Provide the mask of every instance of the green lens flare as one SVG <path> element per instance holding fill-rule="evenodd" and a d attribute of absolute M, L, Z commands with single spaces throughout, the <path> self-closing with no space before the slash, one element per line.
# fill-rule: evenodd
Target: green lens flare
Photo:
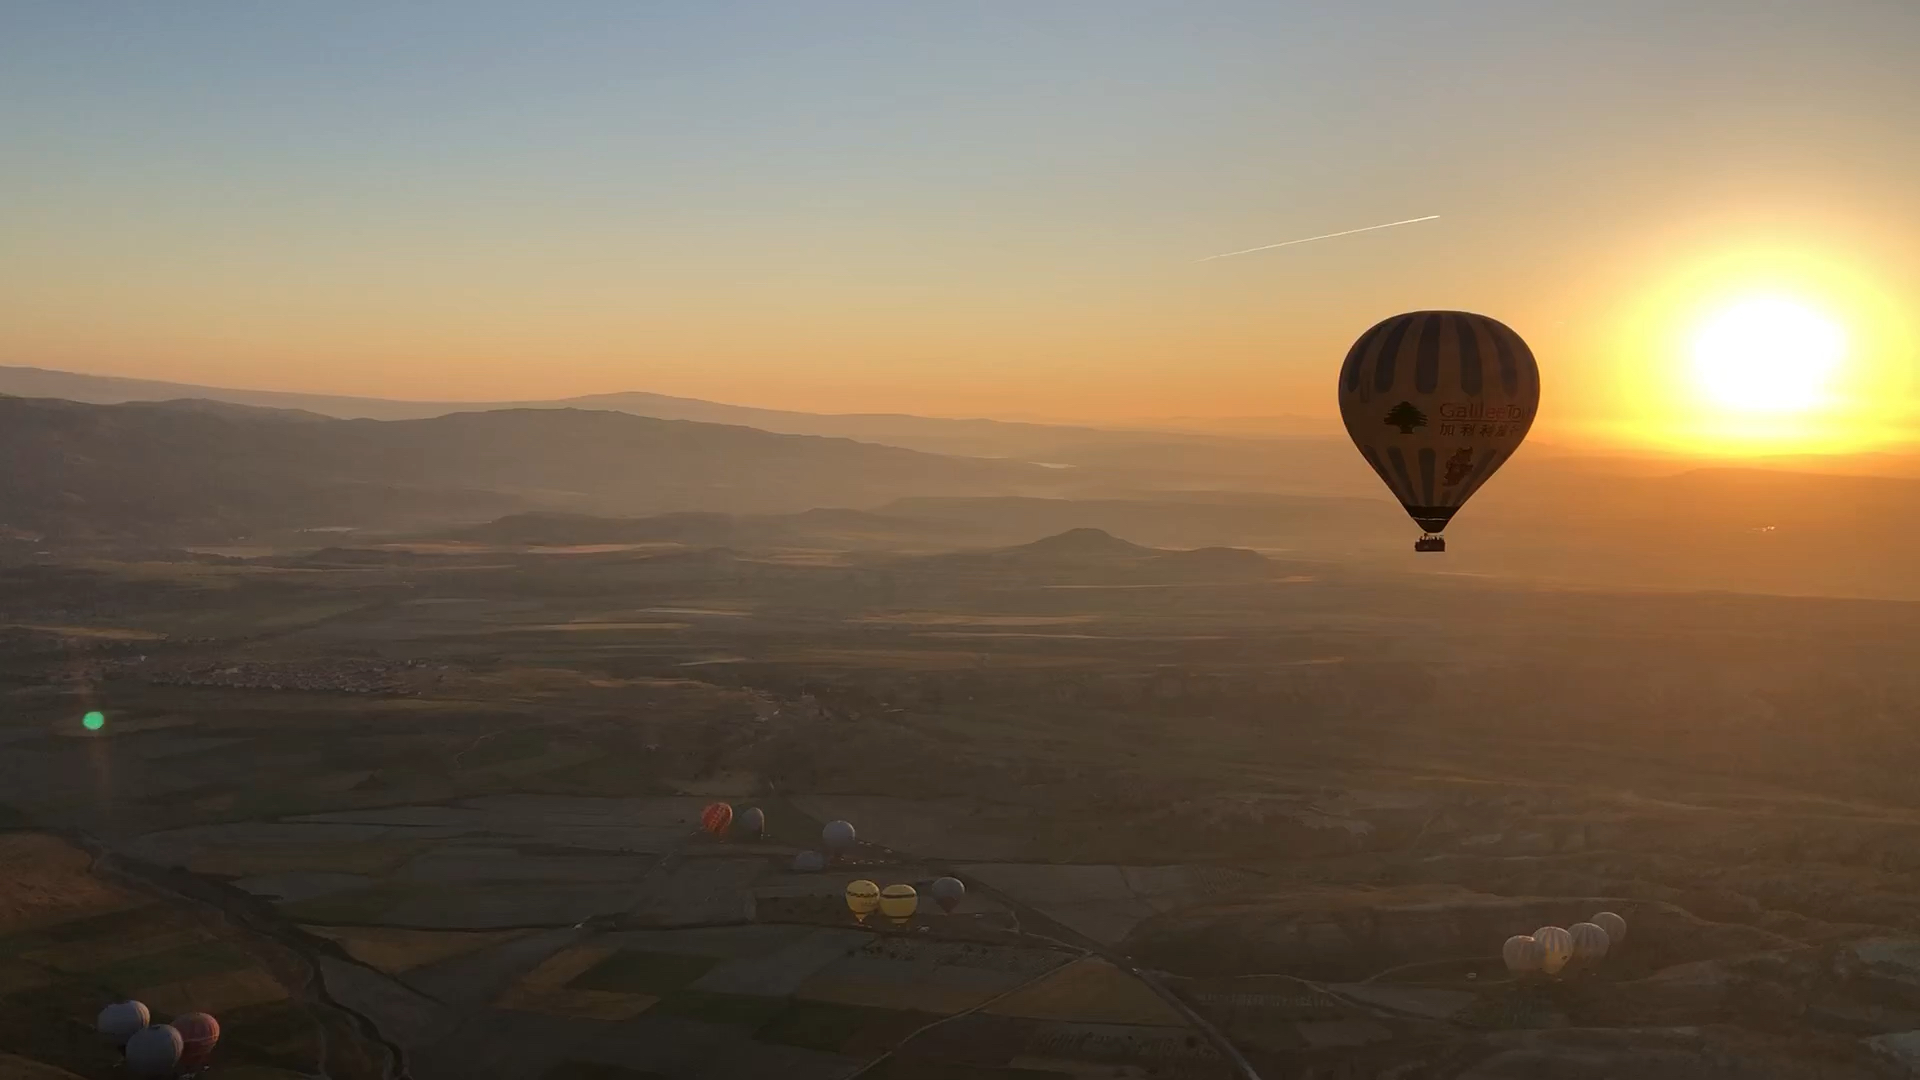
<path fill-rule="evenodd" d="M 104 727 L 105 721 L 104 713 L 97 711 L 89 711 L 83 716 L 82 724 L 88 731 L 99 731 Z"/>

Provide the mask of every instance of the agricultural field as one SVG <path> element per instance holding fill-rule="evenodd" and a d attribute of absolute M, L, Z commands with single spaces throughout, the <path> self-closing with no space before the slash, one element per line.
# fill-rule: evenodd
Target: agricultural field
<path fill-rule="evenodd" d="M 13 646 L 0 653 L 0 980 L 7 1053 L 85 1078 L 116 1075 L 88 1023 L 106 998 L 135 994 L 160 1013 L 215 1011 L 227 1029 L 212 1076 L 473 1078 L 1020 1077 L 1570 1077 L 1591 1055 L 1648 1078 L 1898 1076 L 1901 1038 L 1920 1016 L 1868 1008 L 1920 970 L 1920 892 L 1908 884 L 1920 816 L 1899 782 L 1900 742 L 1867 738 L 1910 708 L 1904 655 L 1849 644 L 1837 601 L 1553 592 L 1429 575 L 1382 579 L 1336 566 L 1276 563 L 1260 578 L 1158 580 L 1142 565 L 915 553 L 433 547 L 412 546 L 15 567 L 0 606 Z M 1580 920 L 1605 907 L 1628 918 L 1633 937 L 1601 965 L 1565 979 L 1514 981 L 1498 961 L 1505 937 Z M 957 909 L 856 922 L 842 898 L 853 879 L 927 888 L 944 874 L 968 885 Z M 716 799 L 765 812 L 765 836 L 708 836 L 700 815 Z M 856 823 L 858 845 L 818 872 L 793 869 L 832 819 Z M 1837 649 L 1860 674 L 1843 685 L 1815 673 Z M 1700 647 L 1701 628 L 1744 636 L 1737 654 Z M 1461 611 L 1488 622 L 1476 645 L 1448 629 Z M 1877 605 L 1872 618 L 1920 630 L 1904 605 Z M 1806 741 L 1802 717 L 1823 708 L 1830 739 Z"/>

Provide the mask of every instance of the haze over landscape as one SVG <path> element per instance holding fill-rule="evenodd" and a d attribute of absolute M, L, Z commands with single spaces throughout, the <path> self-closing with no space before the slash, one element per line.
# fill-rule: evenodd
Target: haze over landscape
<path fill-rule="evenodd" d="M 1806 1079 L 1920 1076 L 1920 571 L 1920 133 L 1920 8 L 1904 3 L 1518 3 L 972 5 L 488 3 L 387 5 L 17 5 L 0 14 L 0 923 L 0 1076 L 395 1080 L 1066 1080 Z"/>

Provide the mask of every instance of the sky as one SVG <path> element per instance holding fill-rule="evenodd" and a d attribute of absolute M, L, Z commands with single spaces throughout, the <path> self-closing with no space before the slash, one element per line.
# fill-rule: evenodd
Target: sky
<path fill-rule="evenodd" d="M 1672 341 L 1714 298 L 1762 281 L 1805 297 L 1849 330 L 1862 393 L 1895 428 L 1911 421 L 1914 312 L 1920 287 L 1920 5 L 1909 0 L 1260 3 L 437 3 L 64 3 L 0 1 L 0 363 L 254 388 L 477 401 L 641 390 L 792 409 L 1069 418 L 1332 416 L 1333 375 L 1350 342 L 1380 317 L 1411 308 L 1460 307 L 1501 317 L 1531 342 L 1544 370 L 1543 431 L 1581 438 L 1657 426 L 1644 402 L 1672 395 Z M 1426 215 L 1436 220 L 1209 262 L 1221 252 Z"/>

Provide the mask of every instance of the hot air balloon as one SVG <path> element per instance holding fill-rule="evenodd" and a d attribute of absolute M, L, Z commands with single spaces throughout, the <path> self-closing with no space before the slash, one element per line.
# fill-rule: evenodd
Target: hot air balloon
<path fill-rule="evenodd" d="M 151 1020 L 149 1011 L 143 1003 L 133 1000 L 111 1003 L 101 1011 L 97 1020 L 97 1031 L 117 1048 L 123 1048 L 134 1034 L 150 1024 Z"/>
<path fill-rule="evenodd" d="M 849 883 L 846 888 L 845 895 L 847 905 L 857 921 L 864 924 L 867 917 L 880 905 L 881 891 L 879 886 L 870 880 L 860 879 Z"/>
<path fill-rule="evenodd" d="M 1541 969 L 1549 975 L 1558 974 L 1573 957 L 1573 940 L 1571 934 L 1566 929 L 1555 926 L 1542 926 L 1534 932 L 1533 937 L 1540 942 L 1544 950 Z"/>
<path fill-rule="evenodd" d="M 1600 927 L 1607 933 L 1610 950 L 1617 950 L 1622 946 L 1627 934 L 1627 924 L 1623 917 L 1610 911 L 1604 911 L 1595 914 L 1589 921 Z"/>
<path fill-rule="evenodd" d="M 1604 928 L 1591 922 L 1580 922 L 1572 925 L 1568 929 L 1573 945 L 1573 961 L 1583 964 L 1594 963 L 1605 957 L 1609 950 L 1610 942 L 1609 936 Z"/>
<path fill-rule="evenodd" d="M 944 912 L 952 913 L 966 893 L 965 885 L 959 879 L 949 876 L 943 876 L 932 882 L 930 889 L 936 902 Z"/>
<path fill-rule="evenodd" d="M 893 884 L 885 887 L 880 894 L 879 903 L 881 912 L 897 925 L 905 925 L 917 911 L 918 899 L 917 891 L 909 884 Z"/>
<path fill-rule="evenodd" d="M 1506 940 L 1502 948 L 1502 959 L 1510 973 L 1520 975 L 1539 970 L 1542 966 L 1544 950 L 1536 939 L 1527 935 L 1515 935 Z"/>
<path fill-rule="evenodd" d="M 734 820 L 733 829 L 744 837 L 752 839 L 761 839 L 765 832 L 765 816 L 760 808 L 754 807 L 744 811 Z"/>
<path fill-rule="evenodd" d="M 856 842 L 856 835 L 853 825 L 843 820 L 835 820 L 827 823 L 822 830 L 823 845 L 830 856 L 836 858 L 843 857 L 850 852 Z"/>
<path fill-rule="evenodd" d="M 709 833 L 717 837 L 724 835 L 733 818 L 733 808 L 725 802 L 716 802 L 709 805 L 703 810 L 701 819 L 702 827 Z"/>
<path fill-rule="evenodd" d="M 142 1078 L 163 1078 L 172 1076 L 178 1066 L 183 1048 L 183 1041 L 177 1029 L 167 1025 L 150 1025 L 133 1034 L 125 1046 L 125 1066 L 132 1076 Z"/>
<path fill-rule="evenodd" d="M 1344 422 L 1359 451 L 1425 533 L 1414 547 L 1418 551 L 1445 551 L 1441 533 L 1461 506 L 1518 448 L 1536 416 L 1540 389 L 1537 362 L 1521 338 L 1497 319 L 1461 311 L 1418 311 L 1390 317 L 1367 330 L 1350 350 L 1339 374 L 1338 397 Z"/>
<path fill-rule="evenodd" d="M 796 855 L 792 863 L 792 869 L 797 872 L 808 873 L 819 872 L 825 868 L 825 859 L 819 852 L 809 851 L 803 851 Z"/>
<path fill-rule="evenodd" d="M 208 1064 L 220 1036 L 220 1026 L 212 1015 L 200 1012 L 186 1014 L 173 1020 L 171 1024 L 181 1035 L 183 1045 L 178 1066 L 183 1072 L 204 1069 Z"/>

